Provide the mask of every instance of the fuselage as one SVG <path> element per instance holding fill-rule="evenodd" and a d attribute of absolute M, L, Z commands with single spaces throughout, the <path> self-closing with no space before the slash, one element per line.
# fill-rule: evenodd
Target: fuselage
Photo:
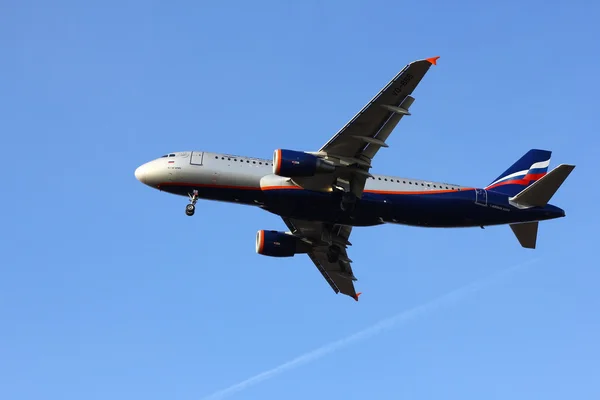
<path fill-rule="evenodd" d="M 428 227 L 472 227 L 546 220 L 565 216 L 564 211 L 556 206 L 534 207 L 524 209 L 512 206 L 507 195 L 483 189 L 440 182 L 375 174 L 368 178 L 362 196 L 351 213 L 342 211 L 339 206 L 341 193 L 334 191 L 325 192 L 302 189 L 292 179 L 273 175 L 273 160 L 197 151 L 189 151 L 169 154 L 140 166 L 135 174 L 138 179 L 147 185 L 165 192 L 188 197 L 196 194 L 198 198 L 256 206 L 281 216 L 298 219 L 327 222 L 355 226 L 370 226 L 385 223 L 392 223 Z"/>

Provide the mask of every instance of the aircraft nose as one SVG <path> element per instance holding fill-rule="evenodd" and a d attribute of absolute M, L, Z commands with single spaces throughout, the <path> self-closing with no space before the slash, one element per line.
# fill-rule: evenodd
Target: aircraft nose
<path fill-rule="evenodd" d="M 146 164 L 139 166 L 135 171 L 135 175 L 136 179 L 142 183 L 146 184 L 147 169 L 147 165 Z"/>
<path fill-rule="evenodd" d="M 135 170 L 134 174 L 137 180 L 144 184 L 154 188 L 158 187 L 161 183 L 165 182 L 169 179 L 169 175 L 163 160 L 158 159 L 146 163 L 140 166 Z"/>

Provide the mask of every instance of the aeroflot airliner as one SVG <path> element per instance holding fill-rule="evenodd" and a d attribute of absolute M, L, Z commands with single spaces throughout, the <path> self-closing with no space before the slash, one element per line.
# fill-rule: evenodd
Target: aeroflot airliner
<path fill-rule="evenodd" d="M 135 176 L 142 183 L 165 192 L 190 197 L 185 213 L 192 217 L 198 199 L 215 200 L 256 206 L 281 216 L 290 231 L 260 230 L 256 236 L 256 253 L 274 257 L 289 257 L 302 253 L 307 254 L 333 290 L 359 300 L 354 285 L 355 278 L 348 255 L 349 237 L 353 226 L 371 226 L 388 223 L 428 227 L 481 227 L 508 223 L 523 248 L 535 248 L 539 221 L 565 217 L 565 211 L 547 203 L 575 167 L 564 163 L 548 173 L 551 151 L 532 149 L 484 188 L 467 187 L 453 184 L 371 173 L 372 160 L 381 148 L 388 147 L 386 141 L 402 117 L 410 115 L 409 109 L 413 102 L 412 92 L 439 56 L 410 63 L 389 82 L 382 90 L 318 151 L 275 150 L 272 159 L 266 159 L 196 151 L 170 153 L 136 168 Z"/>

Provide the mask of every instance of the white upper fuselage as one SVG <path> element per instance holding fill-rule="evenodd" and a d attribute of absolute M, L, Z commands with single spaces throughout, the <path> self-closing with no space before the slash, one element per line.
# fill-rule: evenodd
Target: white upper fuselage
<path fill-rule="evenodd" d="M 208 185 L 220 187 L 251 188 L 260 188 L 260 183 L 262 178 L 273 174 L 273 160 L 259 158 L 197 151 L 171 153 L 140 166 L 135 173 L 137 179 L 151 187 L 158 188 L 162 185 L 175 184 L 175 183 Z M 460 191 L 463 187 L 459 185 L 386 175 L 373 174 L 372 178 L 367 179 L 364 191 L 387 192 L 435 192 Z"/>

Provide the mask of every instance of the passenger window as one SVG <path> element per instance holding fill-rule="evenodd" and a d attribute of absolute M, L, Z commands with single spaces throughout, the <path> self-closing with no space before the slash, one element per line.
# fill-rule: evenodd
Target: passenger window
<path fill-rule="evenodd" d="M 385 178 L 384 181 L 387 181 L 387 178 Z"/>

